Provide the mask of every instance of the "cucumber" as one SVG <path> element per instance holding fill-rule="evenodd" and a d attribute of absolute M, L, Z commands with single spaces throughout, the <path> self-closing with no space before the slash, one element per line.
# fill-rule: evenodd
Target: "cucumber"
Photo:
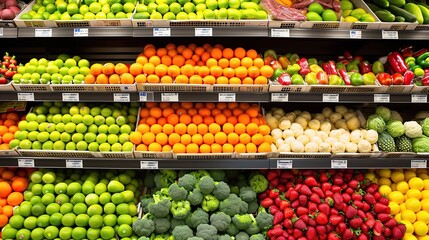
<path fill-rule="evenodd" d="M 393 22 L 395 20 L 395 16 L 387 10 L 378 10 L 380 11 L 376 11 L 375 14 L 382 22 Z"/>
<path fill-rule="evenodd" d="M 385 8 L 389 7 L 390 4 L 388 0 L 373 0 L 373 3 L 377 5 L 377 6 L 381 8 Z"/>
<path fill-rule="evenodd" d="M 405 22 L 405 19 L 401 16 L 395 16 L 395 18 L 394 22 Z"/>
<path fill-rule="evenodd" d="M 422 5 L 418 5 L 418 6 L 420 9 L 421 10 L 424 21 L 424 22 L 422 23 L 427 24 L 429 23 L 429 9 L 425 7 Z"/>
<path fill-rule="evenodd" d="M 423 24 L 424 20 L 422 13 L 420 9 L 417 4 L 411 3 L 406 3 L 403 8 L 407 11 L 414 15 L 416 17 L 417 21 L 419 24 Z"/>
<path fill-rule="evenodd" d="M 402 16 L 405 20 L 407 22 L 416 22 L 417 19 L 416 16 L 405 10 L 396 6 L 392 5 L 391 4 L 388 8 L 389 11 L 396 16 Z"/>
<path fill-rule="evenodd" d="M 394 5 L 400 7 L 404 6 L 406 3 L 406 1 L 404 0 L 388 0 L 390 4 L 390 5 Z"/>
<path fill-rule="evenodd" d="M 383 10 L 383 9 L 374 4 L 370 3 L 367 3 L 368 7 L 374 12 L 376 11 Z"/>

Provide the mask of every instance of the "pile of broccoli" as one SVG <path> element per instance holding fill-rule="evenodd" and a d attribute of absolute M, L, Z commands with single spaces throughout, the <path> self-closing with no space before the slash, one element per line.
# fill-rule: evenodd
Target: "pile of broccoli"
<path fill-rule="evenodd" d="M 246 176 L 244 172 L 234 171 L 212 170 L 184 171 L 163 170 L 149 173 L 145 178 L 145 186 L 151 189 L 152 195 L 145 195 L 141 200 L 141 206 L 145 215 L 133 223 L 133 230 L 141 238 L 138 240 L 155 240 L 159 239 L 174 240 L 259 240 L 266 239 L 265 235 L 266 231 L 272 225 L 273 216 L 265 212 L 264 208 L 259 208 L 257 193 L 263 192 L 268 186 L 268 182 L 262 174 L 254 173 Z"/>

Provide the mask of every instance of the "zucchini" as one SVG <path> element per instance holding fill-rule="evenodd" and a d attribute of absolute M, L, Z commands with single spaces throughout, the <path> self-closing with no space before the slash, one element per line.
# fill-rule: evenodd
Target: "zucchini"
<path fill-rule="evenodd" d="M 373 0 L 373 3 L 377 5 L 377 6 L 381 8 L 386 8 L 390 6 L 388 5 L 390 5 L 388 0 Z"/>
<path fill-rule="evenodd" d="M 395 18 L 394 22 L 405 22 L 405 18 L 404 18 L 401 16 L 395 16 Z"/>
<path fill-rule="evenodd" d="M 429 23 L 429 9 L 422 5 L 418 5 L 418 6 L 420 9 L 421 10 L 424 21 L 424 22 L 422 23 L 427 24 Z"/>
<path fill-rule="evenodd" d="M 423 24 L 424 20 L 422 13 L 420 9 L 417 4 L 411 3 L 406 3 L 403 8 L 407 11 L 416 16 L 417 21 L 419 24 Z"/>
<path fill-rule="evenodd" d="M 388 8 L 389 11 L 396 16 L 402 16 L 404 18 L 406 22 L 416 22 L 417 18 L 416 16 L 409 12 L 403 9 L 393 5 L 390 5 Z"/>
<path fill-rule="evenodd" d="M 382 22 L 393 22 L 395 19 L 395 15 L 394 15 L 387 10 L 378 10 L 380 11 L 376 11 L 375 14 Z"/>
<path fill-rule="evenodd" d="M 404 6 L 406 3 L 406 1 L 404 0 L 388 0 L 390 4 L 390 5 L 394 5 L 400 7 Z"/>
<path fill-rule="evenodd" d="M 367 3 L 368 7 L 374 12 L 376 11 L 383 10 L 383 9 L 374 4 L 370 3 Z"/>

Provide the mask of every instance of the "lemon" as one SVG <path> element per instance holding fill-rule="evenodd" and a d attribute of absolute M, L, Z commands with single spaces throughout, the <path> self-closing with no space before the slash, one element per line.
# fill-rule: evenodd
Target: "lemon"
<path fill-rule="evenodd" d="M 423 190 L 422 192 L 421 190 L 422 199 L 429 199 L 429 190 Z"/>
<path fill-rule="evenodd" d="M 407 209 L 407 210 L 402 211 L 401 215 L 401 219 L 405 220 L 411 223 L 414 223 L 416 221 L 416 217 L 415 213 L 411 210 Z M 408 227 L 407 228 L 408 230 Z"/>
<path fill-rule="evenodd" d="M 411 210 L 415 213 L 419 212 L 421 209 L 421 204 L 419 200 L 415 198 L 410 198 L 406 200 L 405 204 L 407 209 Z"/>
<path fill-rule="evenodd" d="M 381 187 L 380 185 L 379 192 L 384 196 L 388 196 L 392 191 L 392 189 L 387 185 L 382 185 Z"/>
<path fill-rule="evenodd" d="M 418 240 L 414 235 L 410 234 L 405 234 L 403 238 L 401 239 L 406 240 Z"/>
<path fill-rule="evenodd" d="M 389 194 L 389 200 L 395 202 L 399 204 L 403 203 L 405 199 L 404 200 L 404 196 L 401 192 L 397 191 L 394 191 Z"/>
<path fill-rule="evenodd" d="M 392 201 L 390 202 L 389 203 L 390 213 L 391 215 L 395 215 L 400 212 L 400 207 L 398 203 Z"/>
<path fill-rule="evenodd" d="M 424 184 L 424 190 L 429 190 L 429 179 L 425 179 L 423 180 Z"/>
<path fill-rule="evenodd" d="M 369 172 L 365 174 L 365 178 L 371 180 L 369 181 L 373 181 L 376 177 L 374 173 L 373 172 Z"/>
<path fill-rule="evenodd" d="M 406 193 L 409 189 L 408 183 L 404 181 L 402 181 L 398 183 L 397 182 L 396 187 L 397 191 L 401 192 L 402 194 L 406 194 Z"/>
<path fill-rule="evenodd" d="M 404 235 L 411 234 L 411 236 L 414 232 L 414 228 L 413 224 L 409 221 L 405 220 L 403 220 L 400 222 L 406 226 L 406 234 Z M 404 238 L 405 240 L 405 235 Z"/>
<path fill-rule="evenodd" d="M 409 190 L 408 190 L 406 194 L 407 198 L 415 198 L 419 200 L 422 198 L 422 192 L 418 191 L 420 190 L 415 189 L 411 189 Z"/>
<path fill-rule="evenodd" d="M 424 181 L 420 178 L 414 177 L 409 180 L 408 184 L 411 189 L 423 190 L 424 186 Z"/>
<path fill-rule="evenodd" d="M 377 171 L 379 172 L 378 173 L 380 177 L 386 178 L 390 178 L 391 176 L 391 170 L 389 169 L 381 169 Z"/>
<path fill-rule="evenodd" d="M 388 178 L 380 178 L 378 182 L 379 185 L 385 185 L 390 186 L 391 184 L 391 180 Z"/>
<path fill-rule="evenodd" d="M 422 201 L 421 199 L 422 210 L 427 211 L 429 212 L 429 199 L 423 199 Z"/>
<path fill-rule="evenodd" d="M 418 240 L 429 240 L 429 236 L 427 235 L 425 236 L 420 236 L 419 235 Z"/>
<path fill-rule="evenodd" d="M 401 203 L 400 206 L 401 212 L 405 211 L 406 210 L 407 210 L 405 203 Z"/>
<path fill-rule="evenodd" d="M 419 236 L 423 236 L 427 234 L 428 230 L 428 225 L 421 221 L 416 221 L 415 223 L 414 221 L 413 227 L 414 225 L 415 234 L 417 234 Z"/>
<path fill-rule="evenodd" d="M 346 16 L 344 19 L 345 22 L 357 22 L 360 21 L 356 18 L 352 16 Z M 390 183 L 390 179 L 388 179 L 389 181 Z"/>
<path fill-rule="evenodd" d="M 425 224 L 429 224 L 429 213 L 427 211 L 421 210 L 423 211 L 420 211 L 416 214 L 417 220 L 418 221 L 424 222 Z"/>
<path fill-rule="evenodd" d="M 391 180 L 395 183 L 397 183 L 401 181 L 404 181 L 405 178 L 404 173 L 396 170 L 391 174 Z"/>
<path fill-rule="evenodd" d="M 408 181 L 413 178 L 416 177 L 416 173 L 415 172 L 411 170 L 407 170 L 404 174 L 405 174 L 405 179 L 403 180 Z"/>
<path fill-rule="evenodd" d="M 398 222 L 401 222 L 401 213 L 397 213 L 394 218 L 396 218 L 394 219 Z"/>

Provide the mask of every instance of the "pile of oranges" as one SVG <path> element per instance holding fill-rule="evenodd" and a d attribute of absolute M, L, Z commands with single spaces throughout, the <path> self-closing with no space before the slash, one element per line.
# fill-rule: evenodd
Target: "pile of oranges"
<path fill-rule="evenodd" d="M 4 113 L 0 114 L 0 150 L 9 150 L 9 142 L 13 140 L 14 138 L 14 134 L 18 129 L 17 125 L 20 120 L 19 114 L 15 112 L 12 112 L 8 113 Z"/>
<path fill-rule="evenodd" d="M 11 168 L 0 168 L 0 228 L 4 227 L 8 222 L 9 218 L 13 215 L 13 208 L 20 205 L 24 198 L 23 192 L 27 189 L 28 185 L 28 178 L 29 174 L 32 170 L 21 169 Z"/>
<path fill-rule="evenodd" d="M 119 63 L 115 64 L 111 63 L 107 63 L 103 65 L 99 63 L 94 63 L 96 64 L 91 65 L 89 74 L 85 76 L 85 81 L 84 79 L 85 84 L 134 84 L 136 76 L 140 74 L 142 69 L 135 69 L 138 68 L 141 66 L 135 64 L 129 65 L 130 64 Z"/>
<path fill-rule="evenodd" d="M 130 134 L 130 141 L 136 145 L 136 151 L 166 152 L 181 153 L 260 153 L 271 152 L 271 148 L 272 138 L 270 134 L 270 129 L 262 115 L 260 107 L 256 104 L 240 103 L 191 103 L 187 102 L 177 103 L 164 103 L 148 103 L 141 108 L 139 124 L 136 131 Z"/>
<path fill-rule="evenodd" d="M 234 49 L 230 48 L 225 48 L 221 45 L 211 46 L 209 43 L 202 46 L 198 46 L 194 44 L 175 46 L 177 45 L 171 43 L 162 48 L 157 48 L 151 44 L 146 45 L 143 50 L 136 59 L 135 68 L 139 71 L 135 71 L 136 76 L 135 83 L 159 83 L 168 84 L 172 83 L 181 84 L 267 84 L 269 79 L 273 73 L 272 66 L 266 65 L 256 50 L 252 49 L 246 50 L 240 47 Z"/>

